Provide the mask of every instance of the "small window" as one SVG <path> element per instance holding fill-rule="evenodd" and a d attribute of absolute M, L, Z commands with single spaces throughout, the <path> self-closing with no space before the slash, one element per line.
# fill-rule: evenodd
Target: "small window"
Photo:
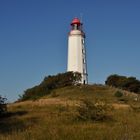
<path fill-rule="evenodd" d="M 84 39 L 82 39 L 82 44 L 84 44 Z"/>
<path fill-rule="evenodd" d="M 84 60 L 83 58 L 83 62 L 84 64 Z"/>
<path fill-rule="evenodd" d="M 83 49 L 82 48 L 82 53 L 85 54 L 85 50 Z"/>
<path fill-rule="evenodd" d="M 83 63 L 84 65 L 86 61 L 84 60 L 86 59 L 83 59 Z"/>

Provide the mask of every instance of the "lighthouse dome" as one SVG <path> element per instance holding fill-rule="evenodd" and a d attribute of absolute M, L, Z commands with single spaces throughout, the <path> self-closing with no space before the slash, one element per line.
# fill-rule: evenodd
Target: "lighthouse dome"
<path fill-rule="evenodd" d="M 78 18 L 74 18 L 71 23 L 71 25 L 76 24 L 80 25 L 81 23 L 79 19 Z"/>

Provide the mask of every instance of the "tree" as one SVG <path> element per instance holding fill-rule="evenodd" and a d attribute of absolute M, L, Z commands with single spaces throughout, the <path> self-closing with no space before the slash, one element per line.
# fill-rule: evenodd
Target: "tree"
<path fill-rule="evenodd" d="M 134 77 L 130 77 L 122 76 L 114 74 L 115 75 L 110 75 L 105 82 L 106 85 L 112 86 L 126 90 L 140 94 L 140 81 L 138 80 Z"/>
<path fill-rule="evenodd" d="M 7 107 L 5 102 L 7 99 L 2 97 L 0 94 L 0 115 L 1 115 L 7 111 Z"/>
<path fill-rule="evenodd" d="M 112 75 L 110 75 L 105 82 L 106 85 L 108 85 L 116 87 L 122 88 L 127 81 L 127 78 L 124 76 L 120 76 L 116 74 Z"/>
<path fill-rule="evenodd" d="M 44 79 L 39 85 L 35 86 L 32 88 L 26 90 L 19 100 L 38 99 L 36 98 L 38 98 L 48 94 L 52 91 L 51 90 L 58 88 L 62 88 L 63 87 L 75 85 L 79 83 L 80 80 L 81 82 L 81 74 L 77 72 L 67 72 L 65 73 L 60 73 L 56 75 L 50 76 L 50 75 L 44 78 Z"/>

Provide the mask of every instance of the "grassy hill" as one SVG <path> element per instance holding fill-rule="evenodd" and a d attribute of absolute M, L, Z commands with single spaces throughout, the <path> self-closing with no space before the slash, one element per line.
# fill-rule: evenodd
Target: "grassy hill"
<path fill-rule="evenodd" d="M 50 94 L 40 99 L 32 101 L 26 101 L 17 103 L 9 104 L 8 107 L 9 114 L 5 117 L 0 119 L 0 140 L 139 140 L 140 138 L 140 102 L 139 95 L 125 91 L 110 87 L 101 85 L 89 85 L 85 86 L 71 86 L 57 89 L 53 90 Z M 78 115 L 78 108 L 81 104 L 83 99 L 85 99 L 97 103 L 101 102 L 106 104 L 109 109 L 107 113 L 108 118 L 104 120 L 81 120 L 77 117 Z M 116 95 L 116 92 L 120 92 L 124 95 L 118 96 Z"/>

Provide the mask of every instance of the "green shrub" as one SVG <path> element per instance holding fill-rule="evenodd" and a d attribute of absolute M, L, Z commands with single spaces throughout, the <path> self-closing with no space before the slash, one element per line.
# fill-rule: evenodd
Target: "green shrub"
<path fill-rule="evenodd" d="M 60 73 L 56 75 L 50 76 L 45 77 L 43 81 L 38 85 L 33 87 L 26 90 L 22 96 L 20 94 L 20 97 L 18 101 L 31 100 L 37 99 L 46 95 L 50 94 L 52 90 L 59 88 L 65 87 L 68 86 L 77 85 L 81 79 L 81 74 L 77 72 L 67 72 L 65 73 Z"/>
<path fill-rule="evenodd" d="M 122 97 L 123 95 L 123 93 L 119 91 L 115 92 L 114 96 L 117 97 Z"/>
<path fill-rule="evenodd" d="M 109 117 L 108 115 L 108 111 L 110 107 L 104 102 L 100 101 L 96 102 L 94 102 L 88 99 L 86 99 L 82 100 L 82 103 L 77 107 L 78 115 L 77 114 L 78 119 L 85 120 L 85 121 L 87 120 L 98 121 L 102 121 L 108 118 Z"/>
<path fill-rule="evenodd" d="M 105 82 L 105 84 L 111 86 L 123 89 L 131 92 L 136 92 L 134 93 L 140 94 L 140 80 L 136 79 L 136 77 L 130 77 L 122 76 L 115 74 L 111 75 L 110 75 Z"/>

